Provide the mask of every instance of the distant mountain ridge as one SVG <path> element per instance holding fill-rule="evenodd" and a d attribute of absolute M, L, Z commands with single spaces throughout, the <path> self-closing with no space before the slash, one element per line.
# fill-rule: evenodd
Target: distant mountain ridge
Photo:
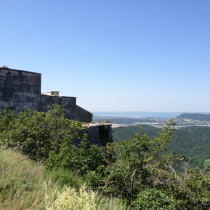
<path fill-rule="evenodd" d="M 193 113 L 183 113 L 178 116 L 177 117 L 177 118 L 182 119 L 189 119 L 203 121 L 210 121 L 210 114 Z"/>

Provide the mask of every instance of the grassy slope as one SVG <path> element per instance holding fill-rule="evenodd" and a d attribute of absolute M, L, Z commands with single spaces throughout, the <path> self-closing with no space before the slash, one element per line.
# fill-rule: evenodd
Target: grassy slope
<path fill-rule="evenodd" d="M 0 149 L 0 209 L 8 210 L 31 209 L 31 208 L 36 209 L 43 209 L 44 193 L 44 188 L 45 184 L 44 177 L 45 170 L 43 166 L 37 163 L 35 163 L 29 160 L 24 156 L 17 152 L 9 150 L 4 150 Z"/>
<path fill-rule="evenodd" d="M 56 192 L 62 192 L 65 187 L 73 187 L 77 189 L 80 188 L 83 183 L 82 178 L 73 176 L 70 172 L 64 171 L 48 171 L 47 174 L 45 168 L 43 165 L 30 160 L 25 156 L 16 151 L 12 150 L 2 150 L 0 147 L 0 210 L 18 210 L 35 209 L 39 210 L 46 209 L 45 204 L 45 195 L 52 195 Z M 100 202 L 98 202 L 98 210 L 110 210 L 114 209 L 123 210 L 127 209 L 122 203 L 120 199 L 100 197 Z M 68 199 L 72 199 L 71 197 Z"/>

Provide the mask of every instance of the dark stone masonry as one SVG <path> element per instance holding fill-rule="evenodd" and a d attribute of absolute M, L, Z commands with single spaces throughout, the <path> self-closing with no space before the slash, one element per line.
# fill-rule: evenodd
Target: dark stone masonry
<path fill-rule="evenodd" d="M 88 141 L 92 143 L 90 144 L 96 144 L 100 146 L 107 146 L 105 145 L 109 142 L 112 142 L 112 124 L 110 123 L 98 123 L 94 124 L 87 124 L 84 126 L 88 129 L 87 130 Z"/>
<path fill-rule="evenodd" d="M 25 71 L 6 68 L 1 67 L 0 70 L 0 108 L 8 108 L 12 109 L 17 113 L 27 107 L 28 108 L 35 109 L 41 111 L 47 111 L 49 105 L 57 104 L 62 105 L 68 111 L 67 118 L 72 120 L 76 120 L 82 122 L 88 122 L 88 123 L 92 121 L 92 114 L 86 110 L 80 107 L 76 103 L 76 97 L 71 97 L 59 96 L 59 92 L 55 91 L 52 91 L 45 94 L 41 94 L 41 74 L 39 73 Z"/>
<path fill-rule="evenodd" d="M 0 109 L 8 108 L 13 110 L 17 113 L 21 111 L 26 108 L 34 109 L 40 111 L 47 111 L 49 106 L 50 105 L 57 104 L 61 105 L 66 109 L 68 113 L 66 117 L 69 119 L 74 120 L 81 122 L 88 123 L 84 125 L 87 129 L 87 133 L 88 139 L 90 143 L 95 144 L 102 146 L 105 146 L 107 142 L 112 141 L 112 131 L 111 124 L 91 124 L 93 114 L 89 112 L 76 104 L 76 97 L 72 97 L 60 96 L 58 91 L 51 91 L 44 94 L 41 93 L 41 74 L 39 73 L 32 72 L 20 70 L 12 69 L 5 67 L 0 67 Z"/>

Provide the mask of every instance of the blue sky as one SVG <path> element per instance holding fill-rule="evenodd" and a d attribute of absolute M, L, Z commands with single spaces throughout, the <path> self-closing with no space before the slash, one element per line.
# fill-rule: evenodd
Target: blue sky
<path fill-rule="evenodd" d="M 91 111 L 149 111 L 184 112 L 188 111 L 197 112 L 210 112 L 210 4 L 209 0 L 113 0 L 0 0 L 0 32 L 0 66 L 6 65 L 11 68 L 38 72 L 42 73 L 42 93 L 51 90 L 59 90 L 62 95 L 77 97 L 77 104 Z"/>

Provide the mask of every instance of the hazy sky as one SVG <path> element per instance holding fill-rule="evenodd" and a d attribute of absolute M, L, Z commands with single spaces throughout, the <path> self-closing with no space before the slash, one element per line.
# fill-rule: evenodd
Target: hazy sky
<path fill-rule="evenodd" d="M 42 73 L 42 92 L 53 90 L 59 90 L 62 95 L 77 97 L 77 104 L 90 111 L 173 111 L 183 112 L 187 111 L 204 112 L 210 112 L 210 0 L 0 0 L 0 66 L 6 65 L 11 68 L 38 72 Z"/>

